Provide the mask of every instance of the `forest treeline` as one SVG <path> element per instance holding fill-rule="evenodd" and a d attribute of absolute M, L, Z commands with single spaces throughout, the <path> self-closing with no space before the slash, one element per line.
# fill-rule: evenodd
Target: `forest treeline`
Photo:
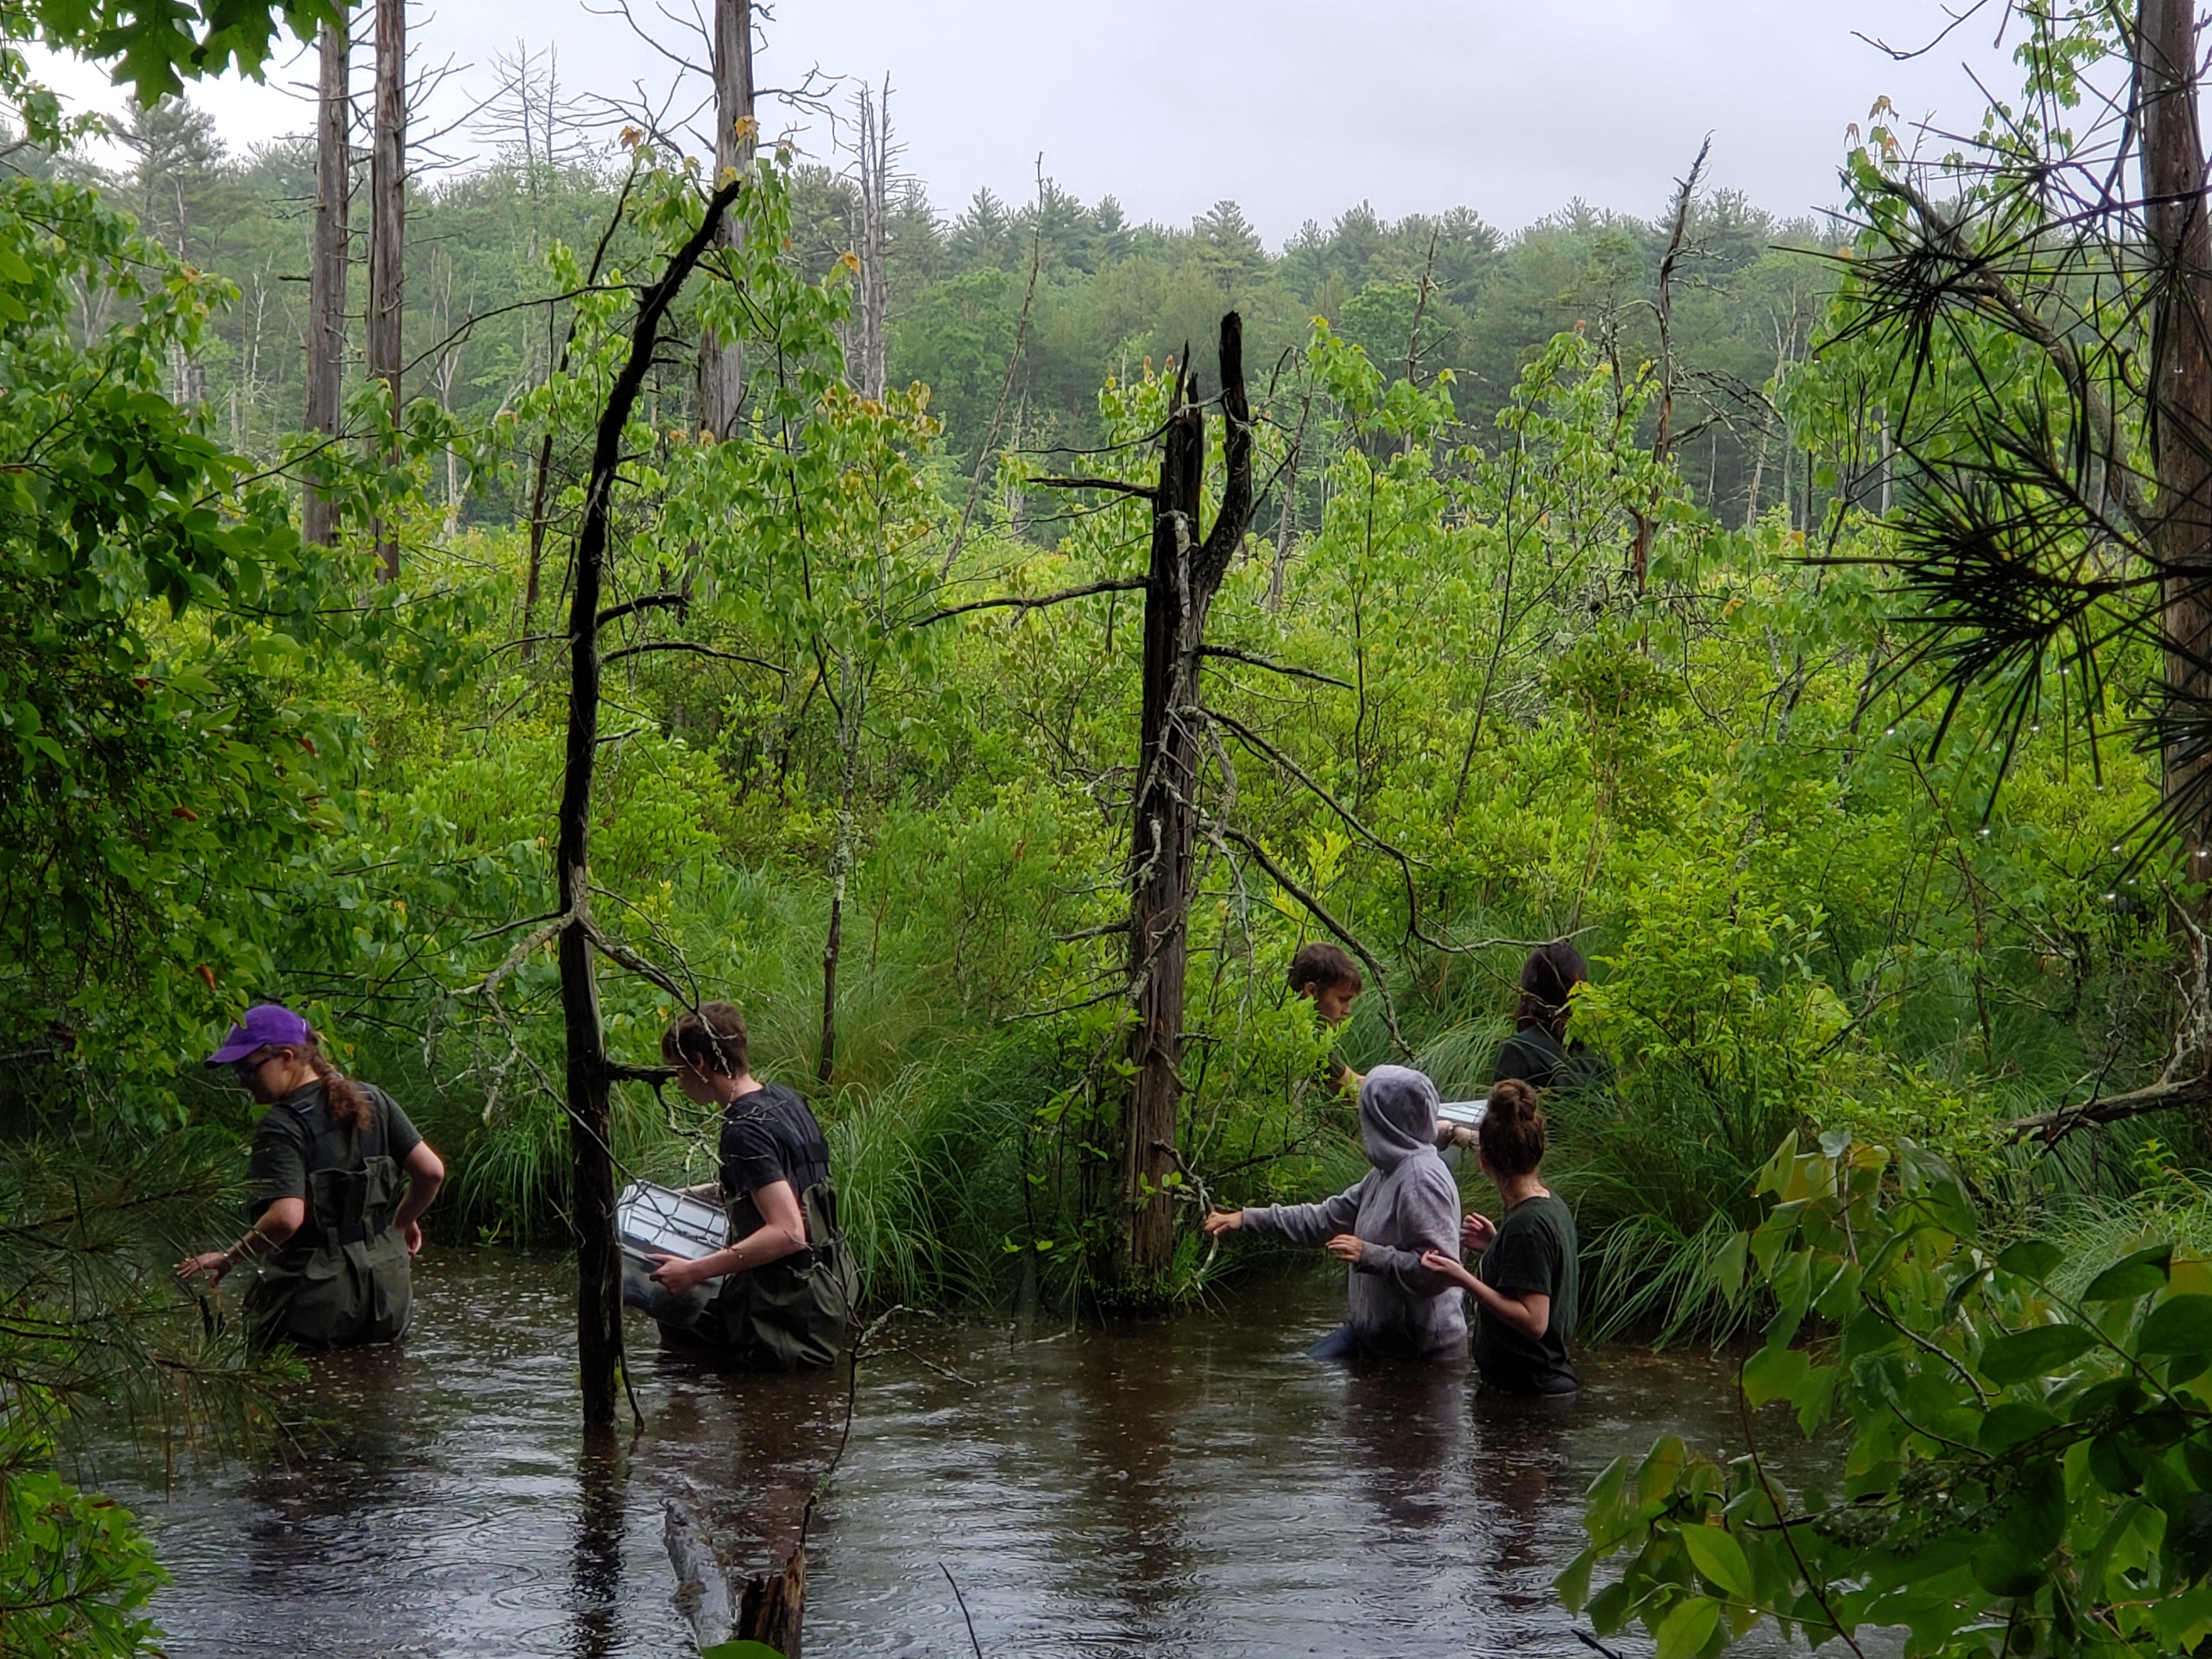
<path fill-rule="evenodd" d="M 1449 375 L 1457 415 L 1478 432 L 1488 428 L 1528 365 L 1558 332 L 1582 329 L 1629 366 L 1655 356 L 1656 276 L 1674 230 L 1663 203 L 1650 222 L 1577 203 L 1510 234 L 1464 207 L 1387 222 L 1362 203 L 1269 250 L 1236 203 L 1224 200 L 1185 228 L 1130 222 L 1113 197 L 1086 205 L 1045 179 L 1030 200 L 1008 203 L 985 188 L 955 213 L 939 209 L 919 180 L 896 179 L 887 200 L 888 365 L 892 384 L 928 386 L 948 465 L 969 469 L 989 443 L 1012 449 L 1088 446 L 1101 436 L 1098 387 L 1200 348 L 1226 308 L 1243 316 L 1259 392 L 1289 386 L 1312 319 L 1320 315 L 1388 374 L 1427 383 Z M 623 160 L 596 134 L 544 120 L 561 99 L 526 53 L 505 94 L 479 118 L 488 164 L 419 177 L 408 208 L 405 388 L 482 427 L 548 374 L 560 342 L 542 299 L 548 248 L 592 246 L 619 191 Z M 172 389 L 209 407 L 213 428 L 235 448 L 258 453 L 302 423 L 307 230 L 316 158 L 306 140 L 230 149 L 207 115 L 180 98 L 134 112 L 109 167 L 74 161 L 64 171 L 100 185 L 175 257 L 238 288 Z M 1720 189 L 1696 197 L 1673 278 L 1672 336 L 1681 362 L 1680 471 L 1696 498 L 1738 525 L 1780 503 L 1797 526 L 1815 520 L 1833 484 L 1812 476 L 1765 391 L 1810 352 L 1815 323 L 1835 283 L 1838 228 L 1808 216 L 1782 220 Z M 803 162 L 792 170 L 792 253 L 816 277 L 861 245 L 862 200 L 850 167 Z M 458 470 L 445 482 L 472 522 L 511 517 L 526 503 L 465 483 Z M 1291 504 L 1310 518 L 1318 497 Z"/>

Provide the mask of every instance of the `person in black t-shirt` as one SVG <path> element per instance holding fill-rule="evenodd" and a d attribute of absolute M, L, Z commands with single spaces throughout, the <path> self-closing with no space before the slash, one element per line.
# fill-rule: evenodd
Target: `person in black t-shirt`
<path fill-rule="evenodd" d="M 692 1102 L 724 1109 L 720 1137 L 720 1191 L 732 1243 L 697 1260 L 664 1255 L 652 1278 L 678 1294 L 717 1278 L 722 1284 L 694 1325 L 661 1327 L 668 1346 L 713 1350 L 743 1369 L 782 1370 L 830 1365 L 836 1359 L 855 1291 L 853 1267 L 838 1226 L 828 1145 L 805 1098 L 783 1085 L 762 1082 L 750 1072 L 747 1034 L 741 1011 L 728 1003 L 708 1003 L 680 1017 L 663 1036 L 663 1057 L 677 1068 L 678 1086 Z"/>
<path fill-rule="evenodd" d="M 1526 960 L 1520 975 L 1515 1032 L 1501 1046 L 1493 1069 L 1493 1082 L 1510 1078 L 1526 1082 L 1539 1091 L 1577 1085 L 1597 1075 L 1602 1065 L 1581 1042 L 1569 1042 L 1566 1034 L 1574 988 L 1589 980 L 1587 963 L 1571 941 L 1560 939 L 1534 948 Z"/>
<path fill-rule="evenodd" d="M 1535 1092 L 1520 1079 L 1507 1079 L 1494 1085 L 1477 1133 L 1481 1166 L 1496 1184 L 1504 1209 L 1501 1224 L 1471 1212 L 1462 1223 L 1462 1249 L 1482 1252 L 1474 1272 L 1442 1252 L 1425 1252 L 1423 1266 L 1466 1289 L 1474 1305 L 1471 1348 L 1483 1387 L 1507 1394 L 1555 1396 L 1573 1395 L 1579 1385 L 1566 1346 L 1577 1323 L 1578 1243 L 1572 1212 L 1539 1178 L 1546 1132 Z"/>

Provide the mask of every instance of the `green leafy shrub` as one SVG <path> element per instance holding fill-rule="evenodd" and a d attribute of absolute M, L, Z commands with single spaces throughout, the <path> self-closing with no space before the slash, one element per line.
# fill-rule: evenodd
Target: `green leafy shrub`
<path fill-rule="evenodd" d="M 1715 1655 L 1765 1621 L 1816 1643 L 1900 1626 L 1914 1656 L 2189 1652 L 2212 1634 L 2212 1261 L 2179 1254 L 2166 1241 L 2083 1264 L 2046 1239 L 1985 1244 L 1980 1218 L 1951 1166 L 1907 1143 L 1893 1152 L 1832 1133 L 1808 1150 L 1790 1136 L 1762 1173 L 1758 1189 L 1773 1200 L 1765 1220 L 1731 1243 L 1723 1272 L 1735 1291 L 1748 1275 L 1773 1301 L 1763 1342 L 1741 1370 L 1748 1449 L 1725 1464 L 1664 1436 L 1644 1457 L 1618 1459 L 1589 1490 L 1584 1523 L 1591 1541 L 1558 1581 L 1562 1598 L 1608 1634 L 1640 1621 L 1665 1659 Z M 1787 1490 L 1757 1444 L 1753 1412 L 1771 1401 L 1786 1404 L 1806 1434 L 1841 1449 L 1827 1477 Z M 1593 1569 L 1625 1553 L 1622 1576 L 1592 1593 Z"/>

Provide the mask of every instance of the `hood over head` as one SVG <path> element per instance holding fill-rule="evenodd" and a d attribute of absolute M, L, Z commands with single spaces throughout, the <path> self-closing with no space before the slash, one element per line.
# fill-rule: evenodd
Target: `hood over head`
<path fill-rule="evenodd" d="M 1422 1150 L 1433 1153 L 1440 1097 L 1434 1084 L 1425 1074 L 1408 1067 L 1384 1064 L 1368 1073 L 1358 1094 L 1358 1113 L 1363 1142 L 1369 1158 L 1377 1169 L 1389 1171 Z"/>

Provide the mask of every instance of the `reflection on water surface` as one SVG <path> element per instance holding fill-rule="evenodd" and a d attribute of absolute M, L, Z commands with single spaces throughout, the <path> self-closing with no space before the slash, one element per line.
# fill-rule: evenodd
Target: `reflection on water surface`
<path fill-rule="evenodd" d="M 1583 1654 L 1547 1584 L 1580 1543 L 1578 1493 L 1610 1458 L 1671 1429 L 1708 1448 L 1741 1443 L 1724 1367 L 1702 1356 L 1610 1350 L 1584 1356 L 1585 1393 L 1571 1406 L 1477 1398 L 1466 1376 L 1403 1367 L 1348 1370 L 1302 1359 L 1300 1346 L 1340 1316 L 1341 1287 L 1305 1279 L 1246 1287 L 1200 1314 L 1015 1345 L 1002 1328 L 902 1322 L 900 1351 L 864 1364 L 850 1450 L 813 1523 L 806 1654 L 966 1654 L 969 1639 L 939 1562 L 958 1580 L 987 1656 Z M 176 1659 L 295 1655 L 641 1656 L 690 1652 L 661 1539 L 663 1498 L 692 1493 L 759 1571 L 790 1544 L 844 1419 L 842 1377 L 715 1377 L 650 1356 L 651 1327 L 632 1327 L 647 1431 L 587 1455 L 576 1420 L 569 1282 L 562 1265 L 500 1253 L 446 1253 L 420 1269 L 417 1330 L 403 1351 L 320 1358 L 302 1406 L 328 1427 L 286 1467 L 203 1473 L 166 1497 L 131 1492 L 176 1582 L 155 1605 Z"/>

